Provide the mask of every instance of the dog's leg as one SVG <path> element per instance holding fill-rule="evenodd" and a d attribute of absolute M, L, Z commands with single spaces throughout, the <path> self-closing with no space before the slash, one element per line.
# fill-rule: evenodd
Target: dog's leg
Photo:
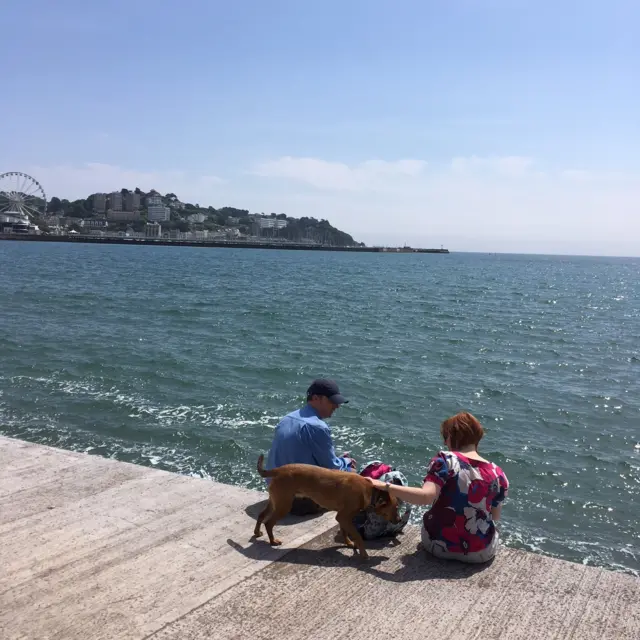
<path fill-rule="evenodd" d="M 282 542 L 273 536 L 273 528 L 277 521 L 287 515 L 291 508 L 293 501 L 293 496 L 285 498 L 279 496 L 277 504 L 272 502 L 272 509 L 271 513 L 264 523 L 269 539 L 270 544 L 273 546 L 278 546 L 282 544 Z"/>
<path fill-rule="evenodd" d="M 353 548 L 354 546 L 353 542 L 350 539 L 347 532 L 341 524 L 338 516 L 336 516 L 336 520 L 340 526 L 340 532 L 344 541 L 345 545 L 349 548 Z M 338 540 L 338 536 L 336 536 L 336 543 Z"/>
<path fill-rule="evenodd" d="M 364 561 L 369 557 L 365 547 L 363 539 L 356 528 L 353 523 L 353 514 L 346 514 L 338 512 L 336 519 L 339 523 L 341 528 L 345 533 L 345 538 L 348 536 L 355 546 L 360 555 L 361 560 Z"/>
<path fill-rule="evenodd" d="M 261 537 L 262 535 L 261 526 L 265 519 L 265 518 L 269 517 L 273 510 L 270 498 L 266 506 L 259 515 L 256 524 L 254 531 L 254 537 Z"/>
<path fill-rule="evenodd" d="M 341 529 L 341 533 L 345 544 L 348 548 L 352 548 L 354 547 L 354 543 L 352 541 L 349 537 L 346 531 L 342 528 Z"/>

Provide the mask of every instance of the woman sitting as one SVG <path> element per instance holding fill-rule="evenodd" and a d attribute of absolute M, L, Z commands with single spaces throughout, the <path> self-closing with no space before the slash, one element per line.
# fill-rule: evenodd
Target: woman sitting
<path fill-rule="evenodd" d="M 400 500 L 417 505 L 434 505 L 424 514 L 422 534 L 423 545 L 426 551 L 440 558 L 453 559 L 471 563 L 480 563 L 490 561 L 498 551 L 499 537 L 495 525 L 500 517 L 502 504 L 507 495 L 509 483 L 505 474 L 497 465 L 478 455 L 477 446 L 484 434 L 484 430 L 478 420 L 469 413 L 460 413 L 442 422 L 441 432 L 447 451 L 441 451 L 430 462 L 422 488 L 403 487 L 375 480 L 369 480 L 378 488 L 388 491 Z"/>

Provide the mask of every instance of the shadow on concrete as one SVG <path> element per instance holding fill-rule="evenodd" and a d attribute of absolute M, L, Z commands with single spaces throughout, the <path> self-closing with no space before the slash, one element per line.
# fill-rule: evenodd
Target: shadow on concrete
<path fill-rule="evenodd" d="M 277 522 L 277 526 L 288 526 L 298 524 L 302 522 L 309 521 L 324 515 L 327 512 L 323 512 L 319 513 L 302 516 L 289 515 Z M 268 501 L 266 499 L 246 507 L 245 512 L 248 516 L 254 520 L 257 520 L 258 516 L 266 506 Z"/>
<path fill-rule="evenodd" d="M 483 564 L 469 564 L 453 560 L 443 560 L 426 553 L 420 543 L 414 552 L 405 554 L 399 557 L 402 566 L 393 572 L 381 571 L 375 568 L 368 569 L 368 573 L 383 580 L 400 583 L 415 581 L 444 579 L 448 580 L 455 579 L 467 579 L 487 569 L 493 564 L 493 560 Z"/>
<path fill-rule="evenodd" d="M 366 564 L 361 562 L 358 555 L 354 555 L 352 551 L 342 544 L 338 545 L 334 545 L 320 550 L 312 549 L 307 549 L 303 547 L 289 550 L 281 549 L 286 553 L 280 557 L 274 557 L 272 562 L 294 565 L 309 565 L 327 567 L 340 567 L 360 569 L 379 564 L 388 558 L 381 556 L 371 556 Z M 266 540 L 253 538 L 249 547 L 244 547 L 229 538 L 227 544 L 250 560 L 268 560 L 270 553 L 274 555 L 279 552 L 270 546 Z"/>
<path fill-rule="evenodd" d="M 284 555 L 273 560 L 276 563 L 292 565 L 309 565 L 336 568 L 354 569 L 362 571 L 382 580 L 400 583 L 422 580 L 450 579 L 466 579 L 488 568 L 492 562 L 481 565 L 466 564 L 461 562 L 441 560 L 427 554 L 420 543 L 413 552 L 398 556 L 398 547 L 402 546 L 402 537 L 366 541 L 367 550 L 373 552 L 385 549 L 390 551 L 393 558 L 373 553 L 367 562 L 361 562 L 359 556 L 355 555 L 342 544 L 336 544 L 337 528 L 321 535 L 308 545 L 287 551 Z M 252 538 L 250 546 L 243 547 L 229 538 L 226 543 L 249 559 L 258 560 L 268 559 L 270 546 L 266 540 Z M 390 572 L 378 567 L 391 559 L 397 560 L 391 563 L 395 569 L 399 561 L 402 566 Z"/>

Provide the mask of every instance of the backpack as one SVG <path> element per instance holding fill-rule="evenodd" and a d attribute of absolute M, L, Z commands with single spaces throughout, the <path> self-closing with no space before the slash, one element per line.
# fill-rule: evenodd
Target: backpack
<path fill-rule="evenodd" d="M 354 520 L 354 524 L 362 537 L 368 540 L 385 537 L 394 537 L 404 529 L 408 523 L 411 513 L 411 506 L 398 499 L 398 508 L 400 513 L 404 510 L 399 523 L 393 524 L 375 513 L 372 507 L 359 513 Z M 401 472 L 379 461 L 372 461 L 363 467 L 360 476 L 369 477 L 401 486 L 409 486 L 406 478 Z"/>

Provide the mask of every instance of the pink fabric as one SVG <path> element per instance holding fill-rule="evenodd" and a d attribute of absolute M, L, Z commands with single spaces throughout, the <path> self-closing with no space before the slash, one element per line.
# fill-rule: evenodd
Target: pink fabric
<path fill-rule="evenodd" d="M 393 470 L 394 469 L 390 466 L 380 462 L 375 462 L 368 465 L 360 474 L 365 477 L 369 477 L 373 479 L 379 479 L 383 475 Z"/>

